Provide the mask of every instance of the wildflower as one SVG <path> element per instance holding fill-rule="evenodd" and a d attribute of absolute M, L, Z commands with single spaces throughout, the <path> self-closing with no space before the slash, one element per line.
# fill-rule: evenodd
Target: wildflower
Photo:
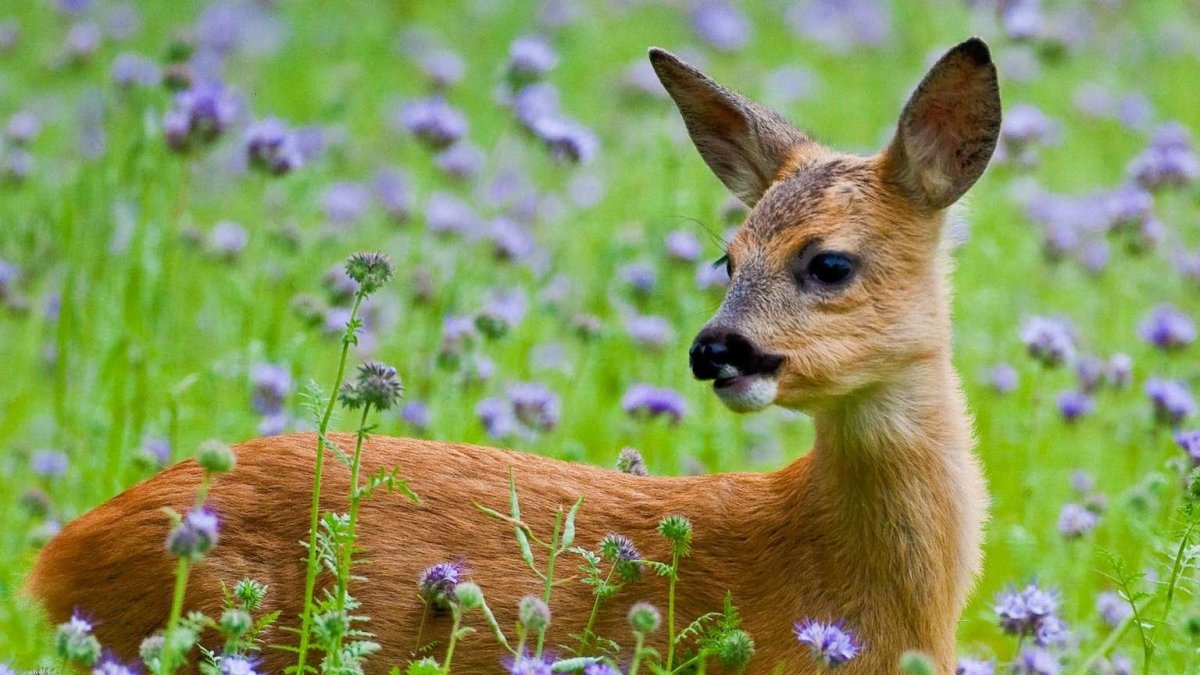
<path fill-rule="evenodd" d="M 459 582 L 454 589 L 454 594 L 461 608 L 466 611 L 477 609 L 483 606 L 484 600 L 482 589 L 476 584 L 472 582 Z"/>
<path fill-rule="evenodd" d="M 168 145 L 174 151 L 185 152 L 196 146 L 208 144 L 216 140 L 233 122 L 238 110 L 239 103 L 223 84 L 213 81 L 200 81 L 176 95 L 173 105 L 164 118 L 163 125 Z"/>
<path fill-rule="evenodd" d="M 1129 164 L 1128 170 L 1138 183 L 1147 189 L 1155 189 L 1168 186 L 1185 186 L 1200 177 L 1200 160 L 1192 144 L 1189 132 L 1184 126 L 1176 122 L 1171 122 L 1160 128 L 1155 134 L 1150 145 Z"/>
<path fill-rule="evenodd" d="M 117 661 L 111 659 L 111 657 L 108 657 L 96 665 L 92 671 L 92 675 L 134 675 L 134 670 L 127 666 Z"/>
<path fill-rule="evenodd" d="M 1019 376 L 1016 370 L 1010 365 L 1006 363 L 998 363 L 989 371 L 987 379 L 989 384 L 997 393 L 1006 394 L 1014 390 L 1018 386 Z"/>
<path fill-rule="evenodd" d="M 518 123 L 530 133 L 534 133 L 538 120 L 559 116 L 559 95 L 557 89 L 549 83 L 542 82 L 525 86 L 516 92 L 509 103 L 509 107 Z"/>
<path fill-rule="evenodd" d="M 292 380 L 289 371 L 284 367 L 270 363 L 261 363 L 254 366 L 250 372 L 250 378 L 254 387 L 252 403 L 253 408 L 259 415 L 270 415 L 282 411 L 285 397 L 290 393 L 292 386 Z"/>
<path fill-rule="evenodd" d="M 459 142 L 438 154 L 435 160 L 437 167 L 449 176 L 459 180 L 468 180 L 479 174 L 486 159 L 484 151 L 469 142 Z"/>
<path fill-rule="evenodd" d="M 794 631 L 798 641 L 809 646 L 816 661 L 825 668 L 836 668 L 850 661 L 858 655 L 860 648 L 852 631 L 844 629 L 844 621 L 826 623 L 807 618 L 795 624 Z"/>
<path fill-rule="evenodd" d="M 19 111 L 8 118 L 4 134 L 13 145 L 26 145 L 35 139 L 40 132 L 42 127 L 40 119 L 33 113 L 29 111 Z"/>
<path fill-rule="evenodd" d="M 446 193 L 434 192 L 430 196 L 426 205 L 425 218 L 427 228 L 433 233 L 443 233 L 466 234 L 475 229 L 479 219 L 470 206 L 458 198 Z"/>
<path fill-rule="evenodd" d="M 682 261 L 693 262 L 700 258 L 702 251 L 702 246 L 700 242 L 691 232 L 684 230 L 676 230 L 669 233 L 666 239 L 666 245 L 668 254 L 671 258 Z"/>
<path fill-rule="evenodd" d="M 551 429 L 557 424 L 560 413 L 560 404 L 559 397 L 552 391 L 540 384 L 534 383 L 518 383 L 511 386 L 508 391 L 508 397 L 517 420 L 526 426 L 539 431 L 547 431 Z"/>
<path fill-rule="evenodd" d="M 1022 590 L 1009 589 L 997 597 L 994 608 L 1000 620 L 1000 626 L 1005 632 L 1016 635 L 1026 635 L 1035 634 L 1042 622 L 1054 615 L 1058 608 L 1058 600 L 1056 595 L 1039 587 L 1035 583 L 1031 583 Z"/>
<path fill-rule="evenodd" d="M 50 478 L 60 477 L 66 473 L 69 465 L 68 456 L 63 452 L 45 449 L 34 452 L 31 458 L 31 468 L 34 473 L 40 476 Z"/>
<path fill-rule="evenodd" d="M 1061 667 L 1057 659 L 1042 647 L 1032 646 L 1022 650 L 1013 664 L 1013 674 L 1018 675 L 1059 675 Z"/>
<path fill-rule="evenodd" d="M 1061 535 L 1067 539 L 1075 539 L 1087 534 L 1094 528 L 1097 522 L 1096 515 L 1084 507 L 1071 503 L 1063 505 L 1058 521 L 1058 528 Z"/>
<path fill-rule="evenodd" d="M 344 384 L 339 397 L 344 405 L 352 409 L 363 407 L 372 407 L 380 411 L 387 410 L 394 406 L 403 393 L 403 386 L 395 368 L 376 361 L 370 361 L 360 365 L 356 382 L 352 384 L 348 382 Z"/>
<path fill-rule="evenodd" d="M 1009 156 L 1025 163 L 1031 163 L 1034 159 L 1032 152 L 1035 145 L 1051 141 L 1056 132 L 1056 124 L 1039 109 L 1029 104 L 1017 104 L 1007 113 L 1001 127 L 1000 140 Z"/>
<path fill-rule="evenodd" d="M 1132 609 L 1126 601 L 1119 595 L 1113 592 L 1101 592 L 1097 597 L 1096 608 L 1104 622 L 1111 628 L 1116 628 L 1123 622 L 1132 615 Z"/>
<path fill-rule="evenodd" d="M 1150 399 L 1154 410 L 1156 420 L 1162 423 L 1177 425 L 1195 413 L 1197 408 L 1196 403 L 1187 387 L 1181 382 L 1156 378 L 1149 378 L 1145 384 L 1145 392 Z"/>
<path fill-rule="evenodd" d="M 437 608 L 446 608 L 451 603 L 456 602 L 455 588 L 464 569 L 464 564 L 459 561 L 441 563 L 428 567 L 423 571 L 418 580 L 418 594 L 422 601 Z"/>
<path fill-rule="evenodd" d="M 642 315 L 635 315 L 625 320 L 625 327 L 631 338 L 643 346 L 654 349 L 662 348 L 675 339 L 675 333 L 670 322 L 666 317 Z"/>
<path fill-rule="evenodd" d="M 740 629 L 734 629 L 725 633 L 716 644 L 714 651 L 718 659 L 728 671 L 741 671 L 752 657 L 755 651 L 755 644 L 749 633 Z"/>
<path fill-rule="evenodd" d="M 331 183 L 321 196 L 323 208 L 326 216 L 332 224 L 339 226 L 348 226 L 362 219 L 368 209 L 371 198 L 371 192 L 363 183 L 345 181 Z"/>
<path fill-rule="evenodd" d="M 162 633 L 156 633 L 142 640 L 139 646 L 139 657 L 143 663 L 149 665 L 160 659 L 166 639 Z"/>
<path fill-rule="evenodd" d="M 793 4 L 784 17 L 789 28 L 802 37 L 818 42 L 828 49 L 842 53 L 859 46 L 880 45 L 893 31 L 892 20 L 886 3 L 879 0 L 815 0 L 811 2 Z"/>
<path fill-rule="evenodd" d="M 527 630 L 537 632 L 543 631 L 549 625 L 551 617 L 549 606 L 541 598 L 531 595 L 527 595 L 520 600 L 518 608 L 519 621 Z"/>
<path fill-rule="evenodd" d="M 401 223 L 407 221 L 412 211 L 413 199 L 408 174 L 399 169 L 380 169 L 373 178 L 372 187 L 373 193 L 376 200 L 394 223 Z"/>
<path fill-rule="evenodd" d="M 1107 372 L 1106 376 L 1109 382 L 1116 388 L 1124 388 L 1130 384 L 1132 377 L 1132 359 L 1127 355 L 1123 353 L 1117 353 L 1110 357 L 1107 366 Z"/>
<path fill-rule="evenodd" d="M 401 108 L 398 119 L 399 124 L 420 142 L 430 148 L 440 150 L 451 146 L 467 133 L 468 125 L 467 119 L 461 112 L 451 106 L 442 97 L 433 97 L 409 102 Z"/>
<path fill-rule="evenodd" d="M 233 597 L 240 601 L 245 608 L 250 611 L 255 611 L 265 598 L 267 591 L 267 587 L 256 580 L 248 578 L 243 578 L 234 587 Z"/>
<path fill-rule="evenodd" d="M 690 554 L 690 545 L 692 538 L 692 522 L 682 515 L 672 514 L 664 517 L 660 522 L 657 529 L 660 535 L 672 543 L 674 554 L 684 558 Z"/>
<path fill-rule="evenodd" d="M 194 562 L 201 560 L 216 544 L 218 539 L 218 519 L 215 513 L 203 508 L 190 510 L 179 524 L 172 529 L 166 541 L 166 548 L 171 555 Z"/>
<path fill-rule="evenodd" d="M 427 404 L 420 401 L 410 401 L 403 406 L 401 410 L 401 416 L 403 420 L 417 430 L 424 430 L 429 426 L 430 420 L 430 416 Z"/>
<path fill-rule="evenodd" d="M 583 675 L 622 675 L 621 671 L 609 664 L 600 662 L 590 664 L 584 668 Z"/>
<path fill-rule="evenodd" d="M 723 266 L 715 266 L 707 262 L 701 262 L 697 267 L 695 278 L 696 286 L 701 290 L 706 290 L 714 288 L 723 288 L 728 285 L 730 280 L 727 269 Z"/>
<path fill-rule="evenodd" d="M 488 239 L 497 258 L 509 261 L 519 261 L 527 258 L 536 251 L 536 244 L 531 234 L 519 223 L 510 218 L 499 217 L 492 220 L 489 225 Z"/>
<path fill-rule="evenodd" d="M 244 228 L 239 224 L 229 221 L 221 221 L 214 226 L 209 237 L 209 247 L 212 252 L 219 257 L 230 261 L 235 260 L 245 248 L 248 242 L 248 236 Z"/>
<path fill-rule="evenodd" d="M 557 64 L 558 56 L 542 36 L 532 35 L 519 37 L 510 44 L 507 71 L 509 82 L 518 87 L 540 79 Z"/>
<path fill-rule="evenodd" d="M 626 447 L 621 449 L 617 461 L 617 470 L 623 473 L 633 475 L 644 476 L 648 473 L 642 456 L 639 451 L 631 447 Z"/>
<path fill-rule="evenodd" d="M 558 117 L 543 117 L 536 121 L 533 131 L 536 136 L 546 144 L 553 158 L 581 164 L 588 164 L 596 153 L 598 146 L 598 139 L 592 131 L 575 121 Z"/>
<path fill-rule="evenodd" d="M 1092 414 L 1095 409 L 1095 402 L 1093 398 L 1085 393 L 1079 391 L 1069 390 L 1060 393 L 1057 398 L 1057 404 L 1060 412 L 1066 422 L 1073 422 L 1084 416 Z"/>
<path fill-rule="evenodd" d="M 661 622 L 661 616 L 659 610 L 651 604 L 642 600 L 633 604 L 630 608 L 627 617 L 629 623 L 633 630 L 638 633 L 647 634 L 654 632 L 659 626 Z"/>
<path fill-rule="evenodd" d="M 1180 312 L 1173 306 L 1164 304 L 1155 307 L 1139 326 L 1139 333 L 1143 340 L 1165 350 L 1177 349 L 1189 345 L 1196 339 L 1197 331 L 1195 322 L 1188 316 Z"/>
<path fill-rule="evenodd" d="M 1079 358 L 1075 364 L 1075 372 L 1079 385 L 1079 391 L 1084 394 L 1092 394 L 1103 384 L 1106 373 L 1106 368 L 1104 362 L 1093 356 Z"/>
<path fill-rule="evenodd" d="M 1020 337 L 1030 355 L 1047 367 L 1054 367 L 1071 360 L 1075 353 L 1075 344 L 1074 329 L 1068 321 L 1062 318 L 1033 316 L 1026 320 L 1020 330 Z"/>
<path fill-rule="evenodd" d="M 476 407 L 476 413 L 489 436 L 494 439 L 504 439 L 514 434 L 518 428 L 518 423 L 510 405 L 505 400 L 491 398 L 480 401 Z"/>
<path fill-rule="evenodd" d="M 419 63 L 422 72 L 431 85 L 436 89 L 446 89 L 458 83 L 464 75 L 465 67 L 463 59 L 455 52 L 445 49 L 437 49 L 423 55 Z"/>
<path fill-rule="evenodd" d="M 553 671 L 553 664 L 548 656 L 536 657 L 526 654 L 522 654 L 511 659 L 506 662 L 507 672 L 511 675 L 552 675 Z"/>
<path fill-rule="evenodd" d="M 219 629 L 223 637 L 227 640 L 235 640 L 246 634 L 253 626 L 253 621 L 249 613 L 242 609 L 236 608 L 229 608 L 224 611 L 221 616 L 218 623 Z"/>
<path fill-rule="evenodd" d="M 980 660 L 969 658 L 963 658 L 958 661 L 955 671 L 955 675 L 994 675 L 994 662 L 989 660 Z"/>
<path fill-rule="evenodd" d="M 220 675 L 257 675 L 254 669 L 254 665 L 247 657 L 234 654 L 218 656 L 218 666 Z"/>
<path fill-rule="evenodd" d="M 345 271 L 347 276 L 360 286 L 363 295 L 370 295 L 387 283 L 393 277 L 393 268 L 390 259 L 386 254 L 378 252 L 361 252 L 351 255 L 346 264 Z"/>
<path fill-rule="evenodd" d="M 92 666 L 98 661 L 101 655 L 101 647 L 96 637 L 92 633 L 93 625 L 78 613 L 74 613 L 67 622 L 58 625 L 56 633 L 55 644 L 59 656 L 69 661 L 87 666 Z"/>
<path fill-rule="evenodd" d="M 229 446 L 216 439 L 210 439 L 201 443 L 197 451 L 196 458 L 198 464 L 206 471 L 213 473 L 224 473 L 233 470 L 236 462 L 235 455 Z"/>
<path fill-rule="evenodd" d="M 110 69 L 110 77 L 114 84 L 123 89 L 130 89 L 136 87 L 148 88 L 156 86 L 162 81 L 162 70 L 155 61 L 139 54 L 128 52 L 117 55 Z"/>
<path fill-rule="evenodd" d="M 749 40 L 751 29 L 750 22 L 742 11 L 721 0 L 703 0 L 693 5 L 690 15 L 692 28 L 700 39 L 719 51 L 726 52 L 735 52 L 743 49 Z"/>
<path fill-rule="evenodd" d="M 93 57 L 99 48 L 104 36 L 97 24 L 86 22 L 73 24 L 67 34 L 64 41 L 64 51 L 67 59 L 71 62 L 77 64 L 85 63 Z"/>
<path fill-rule="evenodd" d="M 295 135 L 281 120 L 269 117 L 252 123 L 245 133 L 245 145 L 247 158 L 251 167 L 271 175 L 280 176 L 300 167 L 305 162 Z"/>
<path fill-rule="evenodd" d="M 1181 431 L 1174 436 L 1176 442 L 1192 461 L 1193 465 L 1200 466 L 1200 429 L 1186 431 Z"/>
<path fill-rule="evenodd" d="M 650 385 L 639 383 L 631 386 L 622 397 L 621 405 L 625 412 L 631 415 L 643 415 L 647 417 L 668 416 L 672 424 L 679 423 L 686 411 L 686 406 L 683 398 L 679 393 L 667 388 L 656 388 Z"/>

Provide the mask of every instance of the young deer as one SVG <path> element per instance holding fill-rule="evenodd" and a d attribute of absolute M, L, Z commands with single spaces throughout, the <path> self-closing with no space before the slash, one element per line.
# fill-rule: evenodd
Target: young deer
<path fill-rule="evenodd" d="M 367 580 L 354 588 L 383 651 L 371 662 L 378 673 L 412 655 L 423 610 L 413 585 L 424 566 L 462 558 L 504 625 L 513 626 L 518 599 L 542 586 L 520 562 L 507 526 L 479 515 L 471 502 L 502 508 L 508 502 L 506 475 L 515 470 L 527 523 L 549 523 L 556 508 L 585 496 L 577 525 L 579 542 L 595 542 L 611 531 L 626 534 L 652 559 L 670 558 L 654 527 L 665 514 L 683 514 L 695 522 L 694 554 L 682 562 L 677 612 L 685 621 L 718 607 L 729 590 L 759 648 L 750 672 L 812 673 L 813 659 L 791 632 L 795 620 L 845 618 L 865 645 L 846 673 L 892 673 L 902 651 L 919 648 L 934 656 L 939 672 L 951 672 L 957 619 L 981 562 L 981 530 L 989 500 L 972 448 L 970 422 L 951 359 L 948 275 L 950 264 L 942 238 L 944 213 L 983 173 L 997 139 L 1001 113 L 996 74 L 985 42 L 973 38 L 953 48 L 934 65 L 902 111 L 895 139 L 881 154 L 864 158 L 824 148 L 771 112 L 718 85 L 668 52 L 651 49 L 650 58 L 705 161 L 728 188 L 752 209 L 727 251 L 732 282 L 721 308 L 696 339 L 690 353 L 692 370 L 735 412 L 754 411 L 774 404 L 811 413 L 817 434 L 813 450 L 777 473 L 643 478 L 504 450 L 437 442 L 376 437 L 366 447 L 367 468 L 400 465 L 422 503 L 387 496 L 363 503 L 359 530 Z M 168 525 L 160 507 L 186 508 L 201 475 L 194 461 L 169 468 L 69 524 L 40 554 L 29 585 L 56 622 L 78 607 L 98 619 L 97 635 L 125 659 L 135 655 L 140 640 L 164 625 L 174 564 L 162 547 Z M 306 539 L 315 437 L 302 434 L 252 440 L 237 447 L 238 468 L 216 480 L 209 502 L 224 519 L 220 543 L 194 572 L 185 606 L 217 615 L 221 584 L 249 576 L 269 584 L 268 604 L 293 626 L 301 608 L 305 568 L 299 541 Z M 627 587 L 601 610 L 597 633 L 628 643 L 625 608 L 638 599 L 665 605 L 665 583 L 652 577 Z M 567 632 L 580 629 L 593 602 L 589 586 L 569 582 L 555 589 L 549 646 L 568 643 Z M 457 671 L 495 673 L 501 653 L 484 630 L 469 638 L 454 658 Z M 324 509 L 345 510 L 348 472 L 332 462 L 322 495 Z M 287 653 L 267 651 L 265 669 L 277 673 L 290 661 Z M 444 616 L 424 626 L 425 639 L 448 631 Z"/>

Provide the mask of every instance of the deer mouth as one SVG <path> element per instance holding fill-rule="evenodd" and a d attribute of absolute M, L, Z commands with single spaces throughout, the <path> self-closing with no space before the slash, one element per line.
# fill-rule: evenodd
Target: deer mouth
<path fill-rule="evenodd" d="M 750 412 L 766 408 L 774 402 L 778 388 L 778 378 L 775 371 L 744 374 L 723 373 L 713 381 L 713 391 L 727 407 L 736 412 Z"/>

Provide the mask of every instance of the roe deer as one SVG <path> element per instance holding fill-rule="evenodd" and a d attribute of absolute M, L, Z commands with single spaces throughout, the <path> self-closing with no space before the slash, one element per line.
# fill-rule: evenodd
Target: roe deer
<path fill-rule="evenodd" d="M 649 559 L 670 559 L 655 526 L 665 514 L 684 514 L 696 525 L 692 556 L 682 562 L 678 611 L 685 621 L 718 607 L 729 590 L 759 648 L 749 672 L 810 673 L 815 667 L 808 648 L 795 640 L 792 625 L 801 618 L 844 619 L 860 636 L 864 651 L 843 669 L 848 673 L 892 673 L 903 650 L 920 648 L 934 657 L 939 673 L 953 670 L 956 624 L 981 561 L 981 533 L 988 502 L 964 401 L 951 359 L 947 247 L 943 243 L 944 213 L 982 175 L 996 143 L 1000 120 L 999 90 L 987 45 L 976 37 L 954 47 L 934 65 L 903 109 L 894 139 L 882 153 L 868 157 L 841 154 L 821 146 L 778 116 L 716 83 L 664 50 L 649 51 L 656 72 L 677 105 L 699 153 L 724 184 L 752 209 L 727 250 L 731 281 L 724 302 L 690 349 L 691 368 L 731 410 L 744 413 L 774 404 L 808 412 L 814 420 L 817 441 L 811 451 L 780 471 L 687 477 L 643 477 L 497 449 L 375 436 L 365 449 L 367 470 L 398 464 L 423 502 L 385 495 L 363 504 L 360 521 L 364 581 L 353 589 L 383 650 L 370 661 L 376 673 L 411 657 L 423 608 L 413 586 L 423 567 L 461 557 L 505 626 L 514 625 L 518 600 L 542 585 L 521 563 L 508 526 L 479 515 L 471 502 L 501 507 L 508 502 L 506 473 L 515 470 L 527 523 L 546 524 L 556 509 L 586 497 L 577 522 L 578 542 L 595 542 L 611 531 L 628 535 Z M 135 656 L 140 639 L 161 628 L 167 616 L 173 565 L 162 545 L 169 525 L 159 508 L 186 509 L 202 474 L 193 460 L 170 467 L 67 525 L 38 558 L 29 586 L 57 622 L 78 607 L 97 619 L 97 636 L 123 659 Z M 220 585 L 249 576 L 270 585 L 267 604 L 293 626 L 300 612 L 305 569 L 300 541 L 306 537 L 316 438 L 309 433 L 252 440 L 237 446 L 237 470 L 218 477 L 208 501 L 223 519 L 220 543 L 192 575 L 185 606 L 219 615 Z M 603 606 L 597 632 L 625 644 L 631 640 L 624 610 L 637 599 L 665 605 L 665 581 L 646 577 Z M 593 600 L 590 587 L 570 582 L 555 589 L 549 646 L 567 643 L 566 633 L 584 624 Z M 496 672 L 502 651 L 483 630 L 466 639 L 454 662 L 460 673 Z M 345 510 L 348 481 L 346 468 L 331 464 L 322 494 L 324 509 Z M 263 666 L 278 673 L 291 655 L 268 649 Z M 424 635 L 446 635 L 448 618 L 424 626 Z"/>

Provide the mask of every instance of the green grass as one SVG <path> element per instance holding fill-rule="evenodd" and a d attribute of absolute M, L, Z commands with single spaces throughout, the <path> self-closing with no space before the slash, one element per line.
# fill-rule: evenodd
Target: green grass
<path fill-rule="evenodd" d="M 199 2 L 144 3 L 142 28 L 127 45 L 106 44 L 90 64 L 52 68 L 68 24 L 45 0 L 16 0 L 0 9 L 23 25 L 20 46 L 0 59 L 0 117 L 29 106 L 39 112 L 45 127 L 31 147 L 38 166 L 27 184 L 0 186 L 0 258 L 22 266 L 31 312 L 0 312 L 0 430 L 0 660 L 31 667 L 49 650 L 49 630 L 18 591 L 35 554 L 36 519 L 19 502 L 28 487 L 45 489 L 54 515 L 65 522 L 152 473 L 136 459 L 143 438 L 168 437 L 179 460 L 207 437 L 236 441 L 257 435 L 247 368 L 264 360 L 288 366 L 297 382 L 331 380 L 337 341 L 304 327 L 289 308 L 296 293 L 320 293 L 320 276 L 356 249 L 383 249 L 397 262 L 398 278 L 384 293 L 391 318 L 378 334 L 377 356 L 400 367 L 410 397 L 430 404 L 430 438 L 488 443 L 473 406 L 516 381 L 541 381 L 562 396 L 563 418 L 555 430 L 515 445 L 532 452 L 611 465 L 623 444 L 640 448 L 654 473 L 772 469 L 804 453 L 813 435 L 807 419 L 776 410 L 750 417 L 733 416 L 687 372 L 686 346 L 721 298 L 695 289 L 692 267 L 664 261 L 661 242 L 673 229 L 720 232 L 719 211 L 727 196 L 682 135 L 676 112 L 665 103 L 631 102 L 619 95 L 621 74 L 652 45 L 675 49 L 696 42 L 678 7 L 586 2 L 587 17 L 555 34 L 560 64 L 550 75 L 568 112 L 598 131 L 602 144 L 597 162 L 579 170 L 554 163 L 522 137 L 494 96 L 510 39 L 531 29 L 537 7 L 532 2 L 357 3 L 352 11 L 329 3 L 281 3 L 277 13 L 288 29 L 284 48 L 262 57 L 234 56 L 228 75 L 256 114 L 336 128 L 345 136 L 321 160 L 282 180 L 230 175 L 219 168 L 233 141 L 188 163 L 166 150 L 156 127 L 169 100 L 160 90 L 121 95 L 108 84 L 108 64 L 123 48 L 157 56 L 198 11 Z M 1028 83 L 1004 79 L 1005 57 L 1016 51 L 985 13 L 971 14 L 963 3 L 922 0 L 894 8 L 895 30 L 884 48 L 838 55 L 791 35 L 772 1 L 746 8 L 755 25 L 751 45 L 741 54 L 706 53 L 711 76 L 757 97 L 762 73 L 785 64 L 803 65 L 820 79 L 815 94 L 781 112 L 835 148 L 871 150 L 885 143 L 905 97 L 936 53 L 975 32 L 990 40 L 1000 58 L 1004 103 L 1032 102 L 1057 120 L 1061 132 L 1034 169 L 994 166 L 969 196 L 970 241 L 956 254 L 956 361 L 965 380 L 993 500 L 984 572 L 959 629 L 963 652 L 1011 658 L 1016 642 L 996 629 L 990 601 L 1006 585 L 1032 579 L 1060 589 L 1066 618 L 1088 652 L 1107 634 L 1094 611 L 1095 594 L 1113 587 L 1101 551 L 1113 551 L 1135 569 L 1167 574 L 1181 492 L 1177 449 L 1166 433 L 1155 433 L 1141 383 L 1149 374 L 1200 382 L 1196 347 L 1167 356 L 1139 340 L 1135 326 L 1153 304 L 1166 301 L 1200 317 L 1200 290 L 1175 272 L 1170 257 L 1181 247 L 1200 247 L 1200 201 L 1195 190 L 1160 194 L 1155 208 L 1172 231 L 1168 244 L 1142 257 L 1118 249 L 1104 274 L 1089 277 L 1073 262 L 1051 267 L 1040 256 L 1040 235 L 1009 196 L 1016 183 L 1033 179 L 1050 190 L 1077 193 L 1115 186 L 1146 138 L 1116 123 L 1082 118 L 1070 103 L 1074 88 L 1088 80 L 1149 97 L 1159 121 L 1173 119 L 1200 131 L 1194 38 L 1173 52 L 1162 35 L 1195 36 L 1195 4 L 1177 0 L 1095 11 L 1097 35 L 1063 60 L 1045 62 Z M 548 272 L 494 262 L 485 245 L 440 239 L 424 231 L 419 209 L 410 224 L 394 226 L 376 209 L 359 225 L 333 233 L 321 213 L 320 193 L 333 180 L 367 180 L 378 166 L 402 166 L 412 175 L 420 206 L 433 189 L 463 192 L 439 176 L 423 151 L 388 127 L 394 104 L 424 91 L 417 67 L 400 53 L 404 29 L 426 26 L 467 60 L 467 76 L 448 97 L 470 118 L 469 139 L 489 151 L 489 168 L 519 166 L 545 191 L 562 194 L 573 174 L 593 174 L 606 185 L 602 202 L 535 226 Z M 1097 414 L 1073 426 L 1060 421 L 1052 397 L 1074 381 L 1067 371 L 1043 372 L 1024 356 L 1016 328 L 1026 315 L 1068 315 L 1079 326 L 1085 351 L 1105 356 L 1124 350 L 1136 363 L 1133 387 L 1100 394 Z M 494 286 L 520 286 L 531 295 L 530 314 L 511 335 L 483 349 L 498 367 L 490 382 L 465 386 L 435 364 L 445 315 L 473 313 Z M 1090 471 L 1110 505 L 1094 534 L 1064 543 L 1055 526 L 1074 468 Z M 679 426 L 629 420 L 618 403 L 628 385 L 642 381 L 683 391 L 689 411 Z M 1183 592 L 1161 637 L 1160 672 L 1185 672 L 1195 667 L 1195 650 L 1182 631 L 1183 618 L 1200 612 L 1193 595 Z M 225 219 L 245 225 L 251 241 L 238 261 L 222 262 L 195 250 L 183 235 Z M 107 145 L 101 158 L 85 161 L 76 150 L 77 101 L 90 95 L 104 101 Z M 623 306 L 669 318 L 677 338 L 658 354 L 639 347 L 620 328 Z M 617 267 L 643 257 L 656 260 L 661 282 L 651 297 L 633 299 L 617 278 Z M 29 455 L 42 447 L 63 450 L 72 459 L 66 476 L 48 482 L 30 473 Z M 1001 397 L 982 383 L 983 371 L 1000 360 L 1016 364 L 1021 388 Z M 565 346 L 567 368 L 546 370 L 531 365 L 532 350 L 551 341 Z M 535 293 L 558 273 L 568 276 L 570 289 L 561 307 L 542 307 Z M 592 343 L 577 338 L 570 324 L 579 311 L 604 318 L 605 331 Z M 385 415 L 379 433 L 412 435 L 397 415 Z M 434 291 L 429 301 L 414 301 L 417 275 L 428 275 Z M 57 321 L 40 311 L 45 297 L 62 298 Z M 1133 633 L 1120 640 L 1116 650 L 1141 658 Z M 1194 569 L 1187 568 L 1183 588 L 1194 590 Z M 285 225 L 299 234 L 293 247 L 282 234 Z M 300 416 L 298 395 L 287 406 Z"/>

